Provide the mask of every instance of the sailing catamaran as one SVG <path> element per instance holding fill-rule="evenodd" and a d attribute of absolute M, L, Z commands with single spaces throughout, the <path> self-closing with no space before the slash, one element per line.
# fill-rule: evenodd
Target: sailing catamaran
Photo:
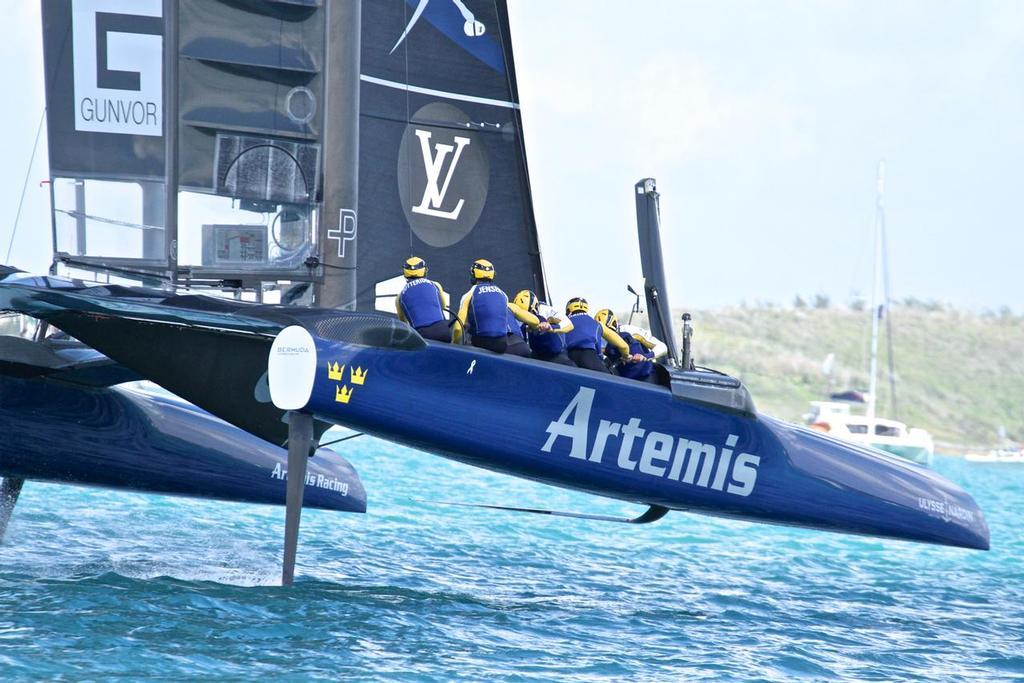
<path fill-rule="evenodd" d="M 483 254 L 494 260 L 503 283 L 547 295 L 537 241 L 505 2 L 383 1 L 122 2 L 118 0 L 44 0 L 55 248 L 54 275 L 38 278 L 9 270 L 0 282 L 0 308 L 35 318 L 59 334 L 22 339 L 0 365 L 3 431 L 14 436 L 0 447 L 0 469 L 9 495 L 26 477 L 245 501 L 252 486 L 266 502 L 287 503 L 283 582 L 292 581 L 302 505 L 355 490 L 349 509 L 364 507 L 357 476 L 339 456 L 313 451 L 321 433 L 335 423 L 480 467 L 647 506 L 647 512 L 626 522 L 647 523 L 676 510 L 974 548 L 989 547 L 983 512 L 967 493 L 934 473 L 760 414 L 741 381 L 694 366 L 674 342 L 660 249 L 659 194 L 651 178 L 634 188 L 651 331 L 669 346 L 669 362 L 657 366 L 658 385 L 424 340 L 411 327 L 375 310 L 377 297 L 392 296 L 391 279 L 409 252 L 425 257 L 441 282 L 464 281 L 466 265 Z M 180 398 L 164 411 L 152 392 L 123 389 L 122 381 L 145 377 Z M 163 70 L 139 63 L 138 51 L 118 52 L 162 36 Z M 156 471 L 147 463 L 163 431 L 179 437 L 161 456 L 181 469 Z M 264 460 L 239 460 L 237 437 L 264 441 Z M 66 277 L 72 269 L 106 273 L 99 285 Z M 204 288 L 235 293 L 230 299 L 178 291 Z M 216 424 L 216 435 L 190 430 L 202 420 Z M 138 216 L 110 216 L 133 201 Z M 74 376 L 99 377 L 87 386 L 62 380 Z M 311 288 L 313 307 L 266 303 L 308 300 Z M 57 438 L 92 446 L 59 449 Z M 111 274 L 143 284 L 114 284 Z M 95 195 L 112 190 L 120 203 Z M 135 250 L 113 255 L 111 244 Z M 104 419 L 80 420 L 90 410 Z"/>
<path fill-rule="evenodd" d="M 895 376 L 893 357 L 888 278 L 884 200 L 885 164 L 882 160 L 878 165 L 876 192 L 876 205 L 874 229 L 874 262 L 871 307 L 872 318 L 870 351 L 869 388 L 866 395 L 855 392 L 848 392 L 866 403 L 865 415 L 851 413 L 849 402 L 815 401 L 811 403 L 811 412 L 806 418 L 808 424 L 813 428 L 844 440 L 885 451 L 919 464 L 931 466 L 933 460 L 934 448 L 932 437 L 925 429 L 909 428 L 904 422 L 877 416 L 878 356 L 879 324 L 883 315 L 890 323 L 887 336 L 889 340 L 889 374 L 893 409 L 895 406 Z M 880 302 L 880 290 L 885 293 Z M 878 282 L 881 277 L 883 286 Z"/>

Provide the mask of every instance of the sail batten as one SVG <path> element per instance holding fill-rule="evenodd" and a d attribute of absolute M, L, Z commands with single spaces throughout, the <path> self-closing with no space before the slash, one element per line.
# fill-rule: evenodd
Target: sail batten
<path fill-rule="evenodd" d="M 424 95 L 500 107 L 519 109 L 521 105 L 517 102 L 486 98 L 455 92 L 438 90 L 379 78 L 363 74 L 360 79 L 365 82 Z"/>

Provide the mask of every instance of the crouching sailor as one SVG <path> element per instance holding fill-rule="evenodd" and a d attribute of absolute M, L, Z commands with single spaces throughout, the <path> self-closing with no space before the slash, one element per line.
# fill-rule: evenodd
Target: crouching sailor
<path fill-rule="evenodd" d="M 530 330 L 524 324 L 522 328 L 527 337 L 532 357 L 536 359 L 575 367 L 575 363 L 567 356 L 565 335 L 573 329 L 572 323 L 561 316 L 558 310 L 540 301 L 532 291 L 522 289 L 515 297 L 515 304 L 535 315 L 543 322 L 537 330 Z M 548 328 L 544 329 L 543 323 L 547 323 Z"/>
<path fill-rule="evenodd" d="M 566 344 L 569 356 L 578 367 L 606 373 L 610 372 L 601 359 L 598 351 L 603 340 L 620 351 L 622 358 L 630 359 L 626 362 L 634 362 L 626 342 L 615 332 L 588 315 L 589 305 L 585 299 L 576 296 L 567 303 L 566 313 L 574 328 L 566 335 Z"/>
<path fill-rule="evenodd" d="M 469 334 L 472 345 L 499 353 L 505 353 L 508 345 L 509 331 L 509 313 L 532 329 L 540 327 L 542 322 L 535 316 L 509 301 L 507 296 L 493 281 L 495 274 L 493 265 L 488 260 L 478 259 L 472 264 L 471 271 L 472 285 L 469 291 L 463 296 L 457 317 L 456 327 L 453 331 L 453 341 L 460 344 L 464 334 Z"/>
<path fill-rule="evenodd" d="M 437 341 L 452 342 L 450 327 L 444 315 L 444 311 L 448 306 L 448 297 L 439 283 L 426 278 L 427 268 L 425 261 L 418 257 L 411 257 L 404 262 L 403 273 L 407 283 L 396 297 L 396 308 L 399 319 L 410 324 L 425 338 Z"/>
<path fill-rule="evenodd" d="M 629 357 L 623 356 L 618 346 L 608 346 L 605 351 L 605 355 L 608 367 L 621 376 L 627 378 L 656 383 L 653 360 L 660 345 L 664 349 L 664 345 L 646 331 L 634 326 L 620 326 L 614 313 L 609 309 L 602 309 L 595 314 L 595 319 L 600 323 L 620 336 L 629 348 Z"/>

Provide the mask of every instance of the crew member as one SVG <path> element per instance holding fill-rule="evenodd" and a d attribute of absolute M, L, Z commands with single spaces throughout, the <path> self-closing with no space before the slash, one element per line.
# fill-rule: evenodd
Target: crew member
<path fill-rule="evenodd" d="M 625 341 L 616 333 L 590 316 L 588 303 L 584 298 L 576 297 L 567 302 L 566 310 L 569 320 L 573 325 L 573 330 L 566 335 L 566 343 L 569 356 L 577 366 L 599 372 L 609 373 L 608 369 L 602 361 L 598 353 L 599 345 L 602 339 L 620 351 L 623 358 L 628 358 L 631 363 L 633 358 Z"/>
<path fill-rule="evenodd" d="M 472 286 L 462 298 L 453 333 L 453 343 L 461 343 L 464 334 L 469 333 L 471 343 L 475 346 L 504 354 L 508 346 L 509 325 L 509 313 L 532 329 L 547 326 L 534 315 L 509 301 L 506 294 L 493 282 L 495 271 L 491 262 L 483 259 L 478 259 L 472 264 L 471 271 Z"/>
<path fill-rule="evenodd" d="M 650 334 L 640 328 L 623 326 L 620 328 L 616 315 L 609 309 L 602 309 L 595 314 L 595 319 L 604 326 L 618 334 L 629 347 L 630 360 L 625 360 L 618 346 L 608 346 L 605 352 L 607 366 L 623 377 L 649 382 L 656 383 L 653 360 L 656 356 L 657 342 Z"/>
<path fill-rule="evenodd" d="M 403 274 L 406 279 L 406 283 L 400 293 L 396 296 L 395 305 L 399 319 L 410 324 L 425 338 L 437 341 L 452 342 L 451 329 L 443 313 L 448 306 L 448 297 L 439 283 L 426 278 L 427 268 L 425 261 L 421 258 L 413 256 L 406 260 L 403 267 Z"/>
<path fill-rule="evenodd" d="M 549 325 L 550 329 L 545 331 L 540 329 L 532 330 L 527 329 L 525 325 L 521 325 L 521 329 L 526 333 L 532 358 L 575 367 L 575 363 L 567 356 L 566 349 L 565 335 L 573 329 L 572 323 L 561 316 L 558 310 L 540 301 L 532 291 L 523 290 L 517 293 L 514 302 L 521 308 L 527 310 Z"/>

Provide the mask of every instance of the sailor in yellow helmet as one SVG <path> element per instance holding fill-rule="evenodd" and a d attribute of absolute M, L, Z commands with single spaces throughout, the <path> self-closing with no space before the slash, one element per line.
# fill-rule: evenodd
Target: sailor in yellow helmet
<path fill-rule="evenodd" d="M 647 331 L 635 326 L 620 325 L 615 314 L 609 309 L 601 309 L 594 316 L 597 321 L 620 336 L 629 348 L 630 356 L 621 355 L 619 347 L 609 345 L 605 351 L 606 364 L 617 374 L 627 378 L 656 383 L 658 378 L 654 371 L 654 360 L 658 354 L 659 346 L 666 352 L 668 348 Z"/>
<path fill-rule="evenodd" d="M 527 290 L 519 291 L 514 300 L 515 304 L 535 315 L 550 326 L 548 330 L 540 329 L 530 330 L 524 324 L 522 332 L 526 338 L 533 358 L 575 367 L 575 363 L 567 356 L 566 349 L 565 335 L 573 329 L 573 324 L 556 309 L 545 303 L 540 301 L 534 292 Z"/>
<path fill-rule="evenodd" d="M 568 355 L 578 367 L 606 373 L 610 372 L 602 360 L 599 352 L 603 341 L 619 350 L 624 358 L 633 359 L 628 346 L 618 334 L 590 316 L 588 301 L 581 297 L 574 297 L 567 302 L 566 313 L 574 328 L 566 336 L 566 342 Z"/>
<path fill-rule="evenodd" d="M 414 256 L 407 259 L 403 265 L 403 274 L 406 279 L 406 283 L 401 291 L 396 297 L 395 304 L 398 316 L 402 321 L 407 322 L 419 332 L 424 338 L 444 342 L 451 342 L 451 328 L 443 313 L 448 307 L 448 298 L 441 285 L 435 281 L 426 278 L 427 266 L 422 258 Z"/>
<path fill-rule="evenodd" d="M 460 343 L 464 335 L 468 334 L 472 345 L 500 353 L 505 353 L 508 347 L 509 323 L 509 313 L 532 330 L 549 326 L 541 321 L 538 317 L 509 301 L 507 296 L 501 288 L 494 284 L 495 270 L 491 262 L 484 259 L 477 259 L 471 266 L 471 287 L 462 298 L 453 333 L 453 343 Z"/>

